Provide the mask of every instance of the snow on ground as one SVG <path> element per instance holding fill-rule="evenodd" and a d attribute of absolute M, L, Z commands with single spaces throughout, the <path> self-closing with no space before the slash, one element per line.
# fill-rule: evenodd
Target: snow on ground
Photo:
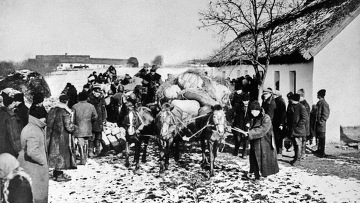
<path fill-rule="evenodd" d="M 169 170 L 161 177 L 158 172 L 157 150 L 151 145 L 149 150 L 148 163 L 141 163 L 141 169 L 137 172 L 133 171 L 134 167 L 125 168 L 122 154 L 115 155 L 111 154 L 107 156 L 90 159 L 85 166 L 79 166 L 77 170 L 69 170 L 65 172 L 73 177 L 70 182 L 57 182 L 50 180 L 49 198 L 50 202 L 67 202 L 71 203 L 82 202 L 144 202 L 355 202 L 360 201 L 360 182 L 354 179 L 343 179 L 333 176 L 317 176 L 300 169 L 284 165 L 280 161 L 280 172 L 256 183 L 247 179 L 244 175 L 249 168 L 248 160 L 235 157 L 228 153 L 219 153 L 216 162 L 217 168 L 214 177 L 208 178 L 208 170 L 200 167 L 201 156 L 198 147 L 194 152 L 182 154 L 182 158 L 178 164 L 171 160 Z"/>

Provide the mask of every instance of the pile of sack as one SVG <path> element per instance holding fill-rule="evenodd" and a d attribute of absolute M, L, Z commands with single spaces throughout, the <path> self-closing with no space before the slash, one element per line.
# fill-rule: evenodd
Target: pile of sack
<path fill-rule="evenodd" d="M 111 148 L 119 152 L 125 149 L 126 143 L 126 137 L 125 139 L 126 132 L 124 128 L 122 128 L 118 127 L 116 123 L 107 122 L 102 133 L 102 139 L 105 145 L 109 148 Z"/>
<path fill-rule="evenodd" d="M 159 88 L 157 92 L 158 97 L 163 101 L 169 101 L 173 105 L 179 108 L 183 111 L 194 116 L 202 114 L 211 111 L 211 107 L 217 104 L 224 106 L 228 103 L 231 92 L 229 86 L 223 78 L 211 78 L 205 75 L 205 73 L 199 70 L 194 69 L 190 69 L 183 73 L 173 77 L 168 81 L 162 84 Z"/>

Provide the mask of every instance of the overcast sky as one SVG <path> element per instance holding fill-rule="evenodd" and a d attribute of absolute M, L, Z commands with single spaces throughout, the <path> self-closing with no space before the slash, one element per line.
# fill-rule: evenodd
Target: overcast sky
<path fill-rule="evenodd" d="M 0 0 L 0 60 L 9 60 L 18 61 L 28 58 L 32 58 L 36 55 L 60 54 L 79 55 L 84 54 L 93 57 L 102 57 L 126 59 L 132 56 L 137 57 L 140 64 L 152 61 L 156 55 L 163 55 L 165 64 L 173 64 L 196 58 L 202 58 L 212 54 L 220 45 L 219 39 L 214 32 L 197 28 L 200 24 L 198 12 L 207 8 L 207 0 L 94 0 L 30 0 Z"/>

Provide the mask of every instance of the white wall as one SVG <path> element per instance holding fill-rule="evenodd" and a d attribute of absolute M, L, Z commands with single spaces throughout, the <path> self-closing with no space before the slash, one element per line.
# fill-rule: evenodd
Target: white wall
<path fill-rule="evenodd" d="M 270 65 L 265 81 L 264 88 L 270 87 L 275 91 L 275 83 L 274 79 L 275 71 L 280 71 L 280 86 L 279 90 L 282 94 L 284 99 L 287 101 L 286 94 L 294 90 L 290 90 L 290 71 L 296 71 L 296 91 L 302 87 L 305 91 L 305 95 L 306 99 L 311 106 L 314 99 L 312 97 L 313 93 L 312 80 L 313 62 L 311 61 L 307 63 L 295 64 L 278 64 Z M 241 65 L 242 66 L 231 67 L 215 68 L 215 72 L 214 75 L 223 76 L 223 72 L 225 71 L 225 77 L 236 78 L 238 77 L 238 69 L 242 77 L 247 73 L 252 77 L 255 73 L 253 66 Z"/>
<path fill-rule="evenodd" d="M 314 86 L 313 99 L 317 102 L 316 95 L 318 90 L 323 89 L 327 90 L 325 98 L 330 107 L 330 117 L 327 123 L 327 142 L 339 142 L 340 138 L 340 125 L 349 126 L 360 125 L 360 51 L 360 16 L 359 16 L 353 21 L 341 32 L 323 49 L 314 57 L 314 78 L 313 82 Z"/>

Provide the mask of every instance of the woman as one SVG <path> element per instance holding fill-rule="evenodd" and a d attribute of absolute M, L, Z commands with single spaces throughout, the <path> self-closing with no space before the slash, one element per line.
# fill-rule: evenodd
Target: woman
<path fill-rule="evenodd" d="M 44 129 L 46 125 L 45 121 L 46 119 L 46 113 L 42 111 L 35 111 L 32 109 L 30 109 L 29 114 L 29 123 L 23 129 L 21 133 L 21 145 L 22 149 L 19 154 L 18 161 L 20 162 L 20 166 L 24 169 L 24 171 L 30 175 L 32 181 L 33 195 L 35 203 L 48 203 L 48 191 L 49 179 L 47 158 L 46 154 L 45 145 L 45 133 Z"/>
<path fill-rule="evenodd" d="M 0 155 L 0 178 L 1 182 L 0 201 L 2 203 L 33 203 L 33 197 L 31 189 L 31 179 L 29 175 L 23 171 L 22 167 L 19 167 L 19 163 L 15 157 L 8 153 L 4 153 Z"/>
<path fill-rule="evenodd" d="M 71 140 L 69 134 L 73 132 L 75 128 L 72 121 L 71 117 L 72 113 L 68 107 L 69 97 L 66 95 L 61 95 L 59 98 L 60 102 L 50 109 L 47 119 L 47 129 L 46 131 L 48 151 L 49 167 L 54 168 L 53 176 L 55 180 L 59 182 L 64 181 L 68 181 L 72 179 L 69 176 L 64 174 L 62 170 L 65 169 L 74 169 L 71 165 L 71 156 L 72 156 L 70 147 Z"/>
<path fill-rule="evenodd" d="M 259 103 L 257 101 L 253 101 L 249 106 L 251 113 L 253 117 L 250 123 L 250 127 L 249 132 L 245 134 L 248 135 L 250 142 L 250 173 L 254 173 L 256 182 L 260 181 L 260 174 L 264 177 L 274 174 L 276 174 L 279 170 L 277 159 L 277 155 L 275 146 L 273 133 L 271 120 L 269 115 L 265 114 Z"/>

